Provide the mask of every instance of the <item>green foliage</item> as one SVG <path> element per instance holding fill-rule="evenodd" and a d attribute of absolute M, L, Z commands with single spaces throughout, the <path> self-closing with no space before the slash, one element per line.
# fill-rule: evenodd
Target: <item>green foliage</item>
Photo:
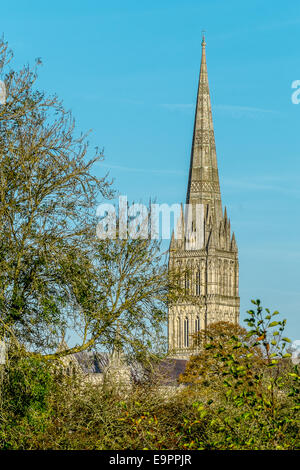
<path fill-rule="evenodd" d="M 192 356 L 189 361 L 185 371 L 179 378 L 179 382 L 185 384 L 200 384 L 214 388 L 220 388 L 220 380 L 222 384 L 224 375 L 226 373 L 228 359 L 235 357 L 241 364 L 252 363 L 254 367 L 259 368 L 262 361 L 262 354 L 261 349 L 248 338 L 247 330 L 238 325 L 223 321 L 209 324 L 208 329 L 199 332 L 195 335 L 194 342 L 198 349 L 198 353 Z"/>
<path fill-rule="evenodd" d="M 52 381 L 52 377 L 47 369 L 46 364 L 34 358 L 22 358 L 10 372 L 8 379 L 7 393 L 9 394 L 10 400 L 8 406 L 12 406 L 15 412 L 22 415 L 26 413 L 29 408 L 42 411 L 47 407 L 47 398 Z"/>
<path fill-rule="evenodd" d="M 280 342 L 272 353 L 264 343 L 269 336 L 273 337 L 274 326 L 264 327 L 270 319 L 265 320 L 258 302 L 258 309 L 249 315 L 251 326 L 251 344 L 243 331 L 244 343 L 238 334 L 227 337 L 226 341 L 219 333 L 210 340 L 213 347 L 207 350 L 212 357 L 206 365 L 223 362 L 222 369 L 214 385 L 200 382 L 175 390 L 154 385 L 133 386 L 130 390 L 112 386 L 108 388 L 90 384 L 77 375 L 69 377 L 54 367 L 50 369 L 40 362 L 21 357 L 9 363 L 3 383 L 3 404 L 1 412 L 0 431 L 1 448 L 20 449 L 94 449 L 99 450 L 122 449 L 145 449 L 212 450 L 299 449 L 299 371 L 292 364 Z M 254 345 L 262 351 L 259 369 L 248 352 Z M 274 367 L 269 365 L 273 359 L 266 353 L 276 354 L 277 362 Z M 278 320 L 278 331 L 282 327 L 282 321 Z"/>
<path fill-rule="evenodd" d="M 23 416 L 30 410 L 34 410 L 42 412 L 46 410 L 48 405 L 47 401 L 53 382 L 53 377 L 47 365 L 42 361 L 38 359 L 30 357 L 23 357 L 16 360 L 13 366 L 9 367 L 8 372 L 5 376 L 5 382 L 3 383 L 4 393 L 2 396 L 4 406 L 11 410 L 18 415 Z"/>
<path fill-rule="evenodd" d="M 273 320 L 274 316 L 279 315 L 277 311 L 271 314 L 268 308 L 264 317 L 260 300 L 251 301 L 258 308 L 248 311 L 249 316 L 245 321 L 251 329 L 246 337 L 255 339 L 251 346 L 246 342 L 241 343 L 239 338 L 232 336 L 231 340 L 235 345 L 231 352 L 224 349 L 223 344 L 215 345 L 216 354 L 214 356 L 223 364 L 222 371 L 223 380 L 218 397 L 219 403 L 221 397 L 221 406 L 210 403 L 206 410 L 212 412 L 212 418 L 208 424 L 208 428 L 213 433 L 210 443 L 214 448 L 247 449 L 294 449 L 299 447 L 299 374 L 296 366 L 293 373 L 289 353 L 285 350 L 290 340 L 283 336 L 286 320 L 278 321 Z M 253 348 L 261 347 L 262 359 L 257 368 L 257 362 L 253 360 Z M 194 439 L 195 448 L 202 448 L 203 444 L 202 440 Z M 234 350 L 238 351 L 245 350 L 242 355 L 237 354 Z M 278 325 L 277 331 L 272 329 Z"/>

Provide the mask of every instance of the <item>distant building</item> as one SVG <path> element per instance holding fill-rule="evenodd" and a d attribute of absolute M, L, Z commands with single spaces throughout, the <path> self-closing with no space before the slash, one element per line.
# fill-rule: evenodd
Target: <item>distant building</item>
<path fill-rule="evenodd" d="M 170 356 L 185 358 L 191 354 L 192 339 L 191 335 L 217 321 L 239 322 L 239 276 L 238 249 L 234 234 L 231 235 L 230 222 L 225 208 L 223 213 L 221 198 L 211 106 L 206 61 L 205 39 L 203 36 L 202 47 L 202 56 L 194 125 L 186 203 L 191 205 L 192 210 L 188 219 L 183 210 L 181 215 L 183 232 L 185 236 L 180 239 L 173 236 L 170 245 L 169 268 L 183 273 L 182 278 L 183 287 L 191 300 L 181 301 L 169 308 L 168 317 L 168 344 Z M 204 211 L 200 227 L 197 205 L 203 205 Z"/>
<path fill-rule="evenodd" d="M 111 385 L 115 387 L 119 387 L 124 390 L 129 389 L 133 384 L 152 383 L 161 388 L 162 392 L 165 389 L 175 390 L 178 386 L 178 381 L 179 375 L 183 373 L 187 364 L 187 360 L 167 358 L 158 363 L 153 365 L 151 372 L 147 371 L 138 361 L 128 362 L 122 351 L 113 350 L 113 353 L 85 351 L 75 353 L 64 357 L 60 359 L 60 364 L 67 375 L 74 375 L 81 376 L 84 381 L 97 386 Z M 64 341 L 58 349 L 69 348 Z"/>

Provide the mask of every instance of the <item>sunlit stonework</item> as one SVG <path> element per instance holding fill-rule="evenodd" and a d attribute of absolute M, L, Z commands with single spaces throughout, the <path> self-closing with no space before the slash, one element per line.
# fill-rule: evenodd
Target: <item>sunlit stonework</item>
<path fill-rule="evenodd" d="M 183 287 L 190 296 L 188 301 L 181 301 L 169 308 L 168 329 L 169 355 L 177 357 L 185 358 L 191 354 L 192 335 L 200 329 L 204 329 L 212 322 L 220 321 L 239 322 L 239 279 L 238 250 L 234 234 L 231 235 L 230 222 L 225 209 L 223 214 L 219 181 L 215 142 L 208 82 L 205 48 L 206 44 L 203 37 L 202 46 L 202 56 L 193 135 L 189 176 L 186 202 L 193 206 L 193 214 L 188 220 L 188 238 L 195 237 L 195 230 L 203 230 L 200 239 L 204 240 L 201 246 L 191 243 L 189 239 L 177 239 L 173 236 L 170 246 L 169 269 L 179 270 L 184 273 L 182 277 Z M 204 217 L 201 226 L 197 226 L 195 209 L 197 204 L 204 204 Z"/>

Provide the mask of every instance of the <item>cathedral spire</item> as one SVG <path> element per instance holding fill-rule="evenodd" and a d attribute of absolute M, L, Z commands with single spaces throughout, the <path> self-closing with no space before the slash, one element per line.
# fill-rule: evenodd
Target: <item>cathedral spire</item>
<path fill-rule="evenodd" d="M 187 194 L 187 203 L 202 204 L 210 205 L 215 219 L 218 223 L 222 218 L 222 208 L 219 181 L 214 133 L 208 80 L 206 58 L 206 42 L 203 34 L 202 45 L 202 55 L 196 107 L 195 114 L 194 129 L 191 154 L 189 178 Z"/>
<path fill-rule="evenodd" d="M 181 239 L 172 238 L 170 249 L 169 268 L 171 273 L 175 272 L 181 275 L 185 290 L 188 295 L 170 304 L 168 312 L 168 327 L 169 353 L 175 357 L 186 358 L 195 353 L 189 339 L 196 332 L 205 330 L 209 325 L 217 321 L 223 321 L 237 324 L 239 319 L 239 295 L 238 291 L 239 277 L 238 250 L 234 234 L 231 236 L 230 221 L 226 207 L 223 215 L 219 182 L 213 124 L 206 63 L 206 41 L 203 35 L 202 44 L 202 55 L 195 116 L 187 196 L 188 207 L 182 208 L 178 228 L 184 227 Z M 200 211 L 197 205 L 204 205 Z"/>

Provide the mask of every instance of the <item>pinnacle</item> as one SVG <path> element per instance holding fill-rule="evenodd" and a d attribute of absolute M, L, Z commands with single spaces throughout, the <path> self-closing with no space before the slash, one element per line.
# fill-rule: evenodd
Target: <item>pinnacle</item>
<path fill-rule="evenodd" d="M 189 178 L 187 196 L 187 203 L 200 203 L 210 205 L 214 210 L 216 221 L 222 220 L 222 212 L 221 199 L 216 152 L 213 123 L 207 71 L 205 46 L 207 45 L 203 36 L 202 45 L 202 54 L 195 116 L 193 138 L 191 154 Z"/>

